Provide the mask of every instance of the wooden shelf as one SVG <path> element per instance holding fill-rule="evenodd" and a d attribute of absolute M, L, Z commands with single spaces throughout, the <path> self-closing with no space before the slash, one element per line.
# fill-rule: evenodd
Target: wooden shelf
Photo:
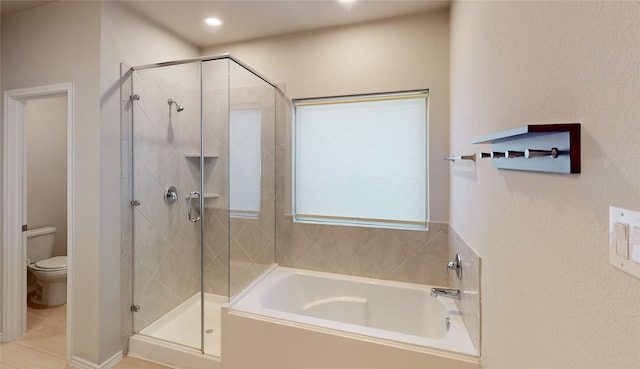
<path fill-rule="evenodd" d="M 471 140 L 470 144 L 481 144 L 490 143 L 492 147 L 492 164 L 495 168 L 560 173 L 581 173 L 581 162 L 580 158 L 581 152 L 580 123 L 564 123 L 562 124 L 551 124 L 529 125 L 479 137 Z M 523 156 L 510 158 L 498 157 L 506 152 L 524 153 L 527 149 L 532 150 L 548 150 L 557 149 L 558 157 L 547 156 L 527 158 Z"/>

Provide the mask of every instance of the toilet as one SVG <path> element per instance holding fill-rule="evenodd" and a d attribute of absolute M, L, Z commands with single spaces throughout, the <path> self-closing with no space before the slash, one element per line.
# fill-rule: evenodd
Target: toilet
<path fill-rule="evenodd" d="M 67 290 L 67 256 L 52 256 L 53 252 L 56 229 L 55 227 L 45 227 L 26 231 L 27 239 L 27 253 L 28 263 L 27 268 L 29 273 L 31 273 L 30 280 L 34 283 L 30 284 L 28 295 L 28 304 L 33 307 L 40 308 L 46 308 L 59 306 L 66 304 Z"/>

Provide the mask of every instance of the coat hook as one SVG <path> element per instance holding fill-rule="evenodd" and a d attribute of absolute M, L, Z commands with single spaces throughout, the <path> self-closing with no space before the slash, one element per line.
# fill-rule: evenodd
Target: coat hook
<path fill-rule="evenodd" d="M 455 162 L 457 160 L 470 160 L 475 162 L 476 160 L 476 153 L 469 155 L 449 156 L 444 158 L 444 160 L 453 161 Z"/>
<path fill-rule="evenodd" d="M 543 157 L 550 156 L 553 158 L 557 158 L 559 154 L 559 152 L 557 148 L 552 148 L 551 150 L 547 150 L 527 149 L 525 151 L 525 157 L 528 158 Z"/>
<path fill-rule="evenodd" d="M 525 156 L 525 152 L 521 151 L 518 151 L 508 150 L 506 151 L 505 152 L 505 157 L 510 158 L 522 157 Z"/>

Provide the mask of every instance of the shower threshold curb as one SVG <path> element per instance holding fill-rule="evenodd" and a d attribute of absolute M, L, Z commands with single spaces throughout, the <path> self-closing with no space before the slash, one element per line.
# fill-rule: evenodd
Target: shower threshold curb
<path fill-rule="evenodd" d="M 217 369 L 221 368 L 221 362 L 219 358 L 205 354 L 197 350 L 188 348 L 150 337 L 136 334 L 129 338 L 129 349 L 128 356 L 156 363 L 174 368 L 187 369 Z"/>

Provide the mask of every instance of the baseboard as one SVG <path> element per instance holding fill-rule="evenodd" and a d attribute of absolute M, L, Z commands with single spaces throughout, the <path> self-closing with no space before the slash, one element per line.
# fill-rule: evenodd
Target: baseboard
<path fill-rule="evenodd" d="M 99 366 L 96 364 L 87 360 L 80 358 L 76 357 L 72 357 L 70 365 L 71 367 L 79 369 L 97 369 Z"/>
<path fill-rule="evenodd" d="M 122 360 L 123 356 L 122 351 L 119 351 L 110 358 L 101 364 L 97 364 L 81 358 L 73 357 L 70 364 L 72 368 L 83 369 L 109 369 L 115 366 L 118 362 Z"/>

